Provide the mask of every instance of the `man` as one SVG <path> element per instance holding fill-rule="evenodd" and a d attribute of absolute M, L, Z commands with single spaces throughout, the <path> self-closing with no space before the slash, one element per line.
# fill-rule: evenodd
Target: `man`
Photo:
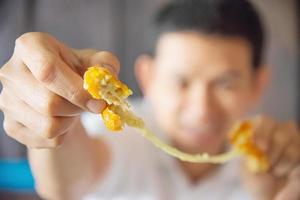
<path fill-rule="evenodd" d="M 224 166 L 188 163 L 173 159 L 156 149 L 130 128 L 125 134 L 95 138 L 89 136 L 78 119 L 83 110 L 98 113 L 106 106 L 104 102 L 92 99 L 82 87 L 82 76 L 87 67 L 100 63 L 117 75 L 121 67 L 117 58 L 109 52 L 98 52 L 94 50 L 79 50 L 71 49 L 48 34 L 42 33 L 27 33 L 17 39 L 13 56 L 3 67 L 0 74 L 3 87 L 0 104 L 5 116 L 4 127 L 8 135 L 29 147 L 29 157 L 39 193 L 45 199 L 225 199 L 296 199 L 300 197 L 298 187 L 300 183 L 299 148 L 300 140 L 299 131 L 294 123 L 282 123 L 266 117 L 258 117 L 251 119 L 255 125 L 255 141 L 264 150 L 271 164 L 270 170 L 264 173 L 254 174 L 248 171 L 240 161 L 231 162 Z M 243 118 L 259 100 L 268 79 L 268 68 L 262 63 L 263 35 L 262 26 L 252 6 L 246 0 L 222 0 L 208 1 L 193 0 L 172 2 L 159 11 L 156 17 L 157 39 L 154 56 L 142 55 L 136 60 L 136 74 L 145 97 L 149 103 L 142 107 L 141 115 L 148 118 L 153 113 L 154 119 L 146 120 L 152 130 L 165 136 L 170 143 L 181 150 L 190 153 L 206 152 L 216 154 L 226 151 L 227 132 L 236 120 Z"/>

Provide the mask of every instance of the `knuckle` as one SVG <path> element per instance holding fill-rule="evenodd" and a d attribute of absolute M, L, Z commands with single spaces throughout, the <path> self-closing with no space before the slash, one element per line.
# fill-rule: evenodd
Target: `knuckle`
<path fill-rule="evenodd" d="M 17 48 L 22 46 L 26 44 L 26 42 L 30 36 L 30 33 L 26 33 L 24 34 L 23 34 L 16 39 L 15 42 L 15 47 Z"/>
<path fill-rule="evenodd" d="M 7 85 L 8 85 L 9 82 L 14 82 L 15 79 L 18 78 L 16 74 L 17 74 L 14 67 L 12 66 L 14 66 L 11 62 L 13 61 L 9 61 L 3 65 L 0 70 L 0 81 L 2 85 L 2 86 Z"/>
<path fill-rule="evenodd" d="M 16 134 L 16 126 L 15 128 L 14 124 L 10 123 L 12 122 L 6 119 L 4 119 L 3 126 L 3 128 L 6 134 L 11 137 L 14 138 Z"/>
<path fill-rule="evenodd" d="M 29 41 L 37 39 L 42 39 L 46 37 L 47 37 L 47 33 L 37 32 L 29 32 L 25 33 L 18 37 L 15 41 L 16 48 L 18 46 L 23 46 L 28 44 L 28 40 Z"/>
<path fill-rule="evenodd" d="M 1 91 L 0 98 L 0 108 L 3 112 L 4 114 L 5 112 L 5 103 L 6 105 L 4 95 Z"/>
<path fill-rule="evenodd" d="M 9 111 L 14 110 L 14 105 L 16 98 L 14 93 L 5 88 L 4 87 L 0 94 L 0 109 L 4 112 L 2 113 L 7 113 Z"/>
<path fill-rule="evenodd" d="M 43 83 L 49 84 L 50 83 L 54 81 L 56 77 L 55 72 L 55 68 L 56 62 L 54 58 L 51 57 L 53 56 L 40 56 L 42 57 L 37 59 L 39 64 L 39 67 L 36 72 L 36 78 Z"/>
<path fill-rule="evenodd" d="M 21 48 L 25 48 L 28 44 L 29 41 L 35 38 L 35 33 L 33 32 L 27 32 L 29 33 L 25 33 L 18 37 L 15 41 L 15 49 L 17 50 Z"/>
<path fill-rule="evenodd" d="M 3 79 L 7 77 L 7 68 L 9 67 L 9 63 L 7 63 L 3 65 L 0 70 L 0 80 L 2 84 L 4 84 L 3 81 Z"/>
<path fill-rule="evenodd" d="M 7 112 L 7 109 L 11 103 L 8 99 L 7 92 L 8 92 L 6 88 L 3 88 L 0 94 L 0 108 L 4 113 Z"/>

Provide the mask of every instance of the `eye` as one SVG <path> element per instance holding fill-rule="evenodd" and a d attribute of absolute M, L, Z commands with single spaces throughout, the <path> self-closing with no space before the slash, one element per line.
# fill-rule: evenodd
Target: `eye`
<path fill-rule="evenodd" d="M 224 78 L 226 79 L 220 79 L 215 82 L 215 86 L 217 86 L 219 88 L 230 90 L 234 89 L 236 86 L 236 85 L 235 81 L 231 80 L 232 79 L 228 79 Z"/>

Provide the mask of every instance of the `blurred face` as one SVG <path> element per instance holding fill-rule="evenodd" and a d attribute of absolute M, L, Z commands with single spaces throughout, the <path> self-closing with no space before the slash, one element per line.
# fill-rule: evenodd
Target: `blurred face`
<path fill-rule="evenodd" d="M 255 76 L 251 65 L 252 57 L 250 45 L 244 39 L 216 36 L 202 35 L 198 33 L 188 32 L 180 33 L 167 33 L 162 35 L 157 43 L 156 55 L 152 62 L 151 71 L 151 78 L 146 88 L 146 95 L 150 100 L 153 105 L 155 115 L 158 123 L 161 127 L 170 137 L 175 146 L 183 150 L 192 153 L 202 152 L 217 153 L 223 150 L 226 139 L 226 134 L 231 124 L 247 111 L 253 102 L 253 97 L 255 93 Z"/>

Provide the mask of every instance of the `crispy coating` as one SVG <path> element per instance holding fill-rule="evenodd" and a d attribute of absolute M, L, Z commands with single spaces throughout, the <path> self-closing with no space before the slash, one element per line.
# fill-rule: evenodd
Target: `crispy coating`
<path fill-rule="evenodd" d="M 123 129 L 125 125 L 127 125 L 141 130 L 141 134 L 159 148 L 170 155 L 178 158 L 184 161 L 203 163 L 209 162 L 210 163 L 223 163 L 241 154 L 245 156 L 247 160 L 247 164 L 249 169 L 254 172 L 266 171 L 269 167 L 268 161 L 265 155 L 255 143 L 252 138 L 253 134 L 253 128 L 251 122 L 245 121 L 237 124 L 237 126 L 233 130 L 230 137 L 230 141 L 233 147 L 231 150 L 222 154 L 211 156 L 206 153 L 192 155 L 182 152 L 179 150 L 164 143 L 160 140 L 148 129 L 146 127 L 143 120 L 135 115 L 130 109 L 130 106 L 126 99 L 133 93 L 125 84 L 120 81 L 107 69 L 99 65 L 88 68 L 88 69 L 84 75 L 84 88 L 96 99 L 102 99 L 106 101 L 108 105 L 101 113 L 104 124 L 109 129 L 113 131 L 119 131 Z"/>

